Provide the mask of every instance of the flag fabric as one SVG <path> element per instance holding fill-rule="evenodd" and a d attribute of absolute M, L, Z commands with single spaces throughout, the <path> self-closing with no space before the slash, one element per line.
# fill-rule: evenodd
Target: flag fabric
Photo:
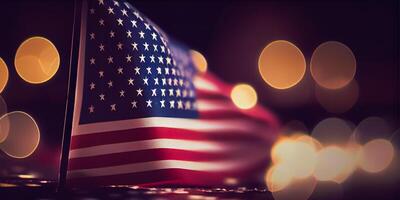
<path fill-rule="evenodd" d="M 198 74 L 186 47 L 173 41 L 152 22 L 127 2 L 107 0 L 83 0 L 77 83 L 67 176 L 67 184 L 86 186 L 119 185 L 175 185 L 214 186 L 223 184 L 226 178 L 233 178 L 247 182 L 260 178 L 259 172 L 265 169 L 269 159 L 269 149 L 277 134 L 277 123 L 273 115 L 259 105 L 249 110 L 242 110 L 235 107 L 229 97 L 231 86 L 220 81 L 210 73 Z"/>

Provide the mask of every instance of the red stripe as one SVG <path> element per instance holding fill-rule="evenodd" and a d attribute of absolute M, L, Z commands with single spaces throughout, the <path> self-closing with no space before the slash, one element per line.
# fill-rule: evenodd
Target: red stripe
<path fill-rule="evenodd" d="M 258 146 L 253 143 L 248 143 L 253 145 L 252 150 L 246 150 L 239 152 L 221 152 L 217 153 L 203 152 L 196 152 L 183 150 L 171 149 L 157 149 L 145 150 L 129 152 L 110 154 L 105 155 L 70 159 L 69 164 L 69 170 L 85 169 L 94 168 L 108 167 L 112 166 L 144 162 L 163 160 L 173 160 L 196 161 L 217 161 L 239 159 L 242 157 L 244 158 L 250 153 L 254 153 L 254 145 Z M 261 147 L 257 150 L 265 149 L 258 144 Z M 268 155 L 267 149 L 265 155 Z"/>
<path fill-rule="evenodd" d="M 72 136 L 70 149 L 75 149 L 94 146 L 100 145 L 134 141 L 138 141 L 154 139 L 182 139 L 204 141 L 219 141 L 232 142 L 237 141 L 242 142 L 247 141 L 251 142 L 260 141 L 265 141 L 259 139 L 269 135 L 274 136 L 268 130 L 264 130 L 265 134 L 259 137 L 255 135 L 232 132 L 218 134 L 193 131 L 180 129 L 168 128 L 159 128 L 155 127 L 153 128 L 141 128 L 117 131 L 98 133 L 91 134 L 85 135 L 80 135 Z M 271 141 L 275 138 L 271 137 Z"/>

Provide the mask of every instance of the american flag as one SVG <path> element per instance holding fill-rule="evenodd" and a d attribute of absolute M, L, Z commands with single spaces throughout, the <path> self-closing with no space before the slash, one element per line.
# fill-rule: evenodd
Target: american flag
<path fill-rule="evenodd" d="M 252 182 L 267 165 L 270 145 L 276 137 L 277 123 L 270 113 L 258 105 L 250 110 L 241 110 L 234 106 L 229 97 L 231 86 L 220 81 L 210 73 L 200 74 L 196 71 L 188 48 L 173 41 L 152 22 L 127 2 L 108 0 L 83 0 L 77 82 L 67 176 L 67 183 L 71 185 L 159 185 L 164 184 L 209 186 L 222 185 L 227 177 Z"/>

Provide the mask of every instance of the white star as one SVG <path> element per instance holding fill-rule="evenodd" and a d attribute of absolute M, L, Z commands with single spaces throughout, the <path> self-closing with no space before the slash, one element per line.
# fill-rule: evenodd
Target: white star
<path fill-rule="evenodd" d="M 178 109 L 183 109 L 183 104 L 181 100 L 180 100 L 176 103 L 178 103 Z"/>
<path fill-rule="evenodd" d="M 150 61 L 151 63 L 155 63 L 155 59 L 154 55 L 151 55 L 150 58 L 151 60 Z"/>
<path fill-rule="evenodd" d="M 99 46 L 100 51 L 104 51 L 105 50 L 105 46 L 101 43 Z"/>
<path fill-rule="evenodd" d="M 172 75 L 176 75 L 176 69 L 175 68 L 171 68 Z"/>
<path fill-rule="evenodd" d="M 148 78 L 146 77 L 142 80 L 144 81 L 144 85 L 148 85 Z"/>
<path fill-rule="evenodd" d="M 182 90 L 178 89 L 174 92 L 176 93 L 176 97 L 180 97 L 181 95 L 181 91 Z"/>
<path fill-rule="evenodd" d="M 127 14 L 127 10 L 123 9 L 124 10 L 121 10 L 123 16 L 129 16 Z"/>
<path fill-rule="evenodd" d="M 93 113 L 95 108 L 94 107 L 92 104 L 89 108 L 89 113 Z"/>
<path fill-rule="evenodd" d="M 109 88 L 113 86 L 113 82 L 111 80 L 107 83 L 109 87 Z"/>
<path fill-rule="evenodd" d="M 173 89 L 169 89 L 169 96 L 174 96 L 174 90 Z"/>
<path fill-rule="evenodd" d="M 95 88 L 95 84 L 92 82 L 90 85 L 90 90 L 96 89 Z"/>
<path fill-rule="evenodd" d="M 104 21 L 105 20 L 101 19 L 99 21 L 100 26 L 104 26 L 105 24 L 104 25 Z"/>
<path fill-rule="evenodd" d="M 158 78 L 154 78 L 154 85 L 159 85 L 159 80 L 158 82 L 159 79 Z"/>
<path fill-rule="evenodd" d="M 120 93 L 120 97 L 125 97 L 125 94 L 124 96 L 125 92 L 126 91 L 122 90 L 118 93 Z"/>
<path fill-rule="evenodd" d="M 137 96 L 143 96 L 142 92 L 144 91 L 140 88 L 139 89 L 135 91 L 137 91 Z"/>
<path fill-rule="evenodd" d="M 152 89 L 151 92 L 152 90 L 152 96 L 157 96 L 156 91 L 156 89 Z"/>
<path fill-rule="evenodd" d="M 144 46 L 144 50 L 149 51 L 148 45 L 149 46 L 147 42 L 146 42 L 142 45 Z"/>
<path fill-rule="evenodd" d="M 123 45 L 120 41 L 117 45 L 117 49 L 119 50 L 122 50 Z"/>
<path fill-rule="evenodd" d="M 110 38 L 116 37 L 115 36 L 115 32 L 111 30 L 109 34 L 110 34 Z"/>
<path fill-rule="evenodd" d="M 162 84 L 165 85 L 166 85 L 166 79 L 164 78 L 162 78 Z"/>
<path fill-rule="evenodd" d="M 171 87 L 172 83 L 172 79 L 170 78 L 168 78 L 168 85 L 170 85 Z"/>
<path fill-rule="evenodd" d="M 186 101 L 185 106 L 185 110 L 189 110 L 191 108 L 191 104 L 190 101 Z"/>
<path fill-rule="evenodd" d="M 178 86 L 178 81 L 175 77 L 175 79 L 173 79 L 174 86 Z"/>
<path fill-rule="evenodd" d="M 104 101 L 105 99 L 105 95 L 104 94 L 100 94 L 99 96 L 101 101 Z"/>
<path fill-rule="evenodd" d="M 119 7 L 119 2 L 114 0 L 115 1 L 113 1 L 115 6 Z"/>
<path fill-rule="evenodd" d="M 157 72 L 158 74 L 162 74 L 161 68 L 159 67 L 157 67 Z"/>
<path fill-rule="evenodd" d="M 99 71 L 99 76 L 100 78 L 104 77 L 104 71 Z"/>
<path fill-rule="evenodd" d="M 140 76 L 140 68 L 139 67 L 135 67 L 134 70 L 135 70 L 135 74 L 139 74 Z"/>
<path fill-rule="evenodd" d="M 91 66 L 92 65 L 95 64 L 95 58 L 91 58 L 90 61 Z"/>
<path fill-rule="evenodd" d="M 158 57 L 159 63 L 165 63 L 163 61 L 163 57 L 161 56 Z"/>
<path fill-rule="evenodd" d="M 109 7 L 108 10 L 108 14 L 114 14 L 113 8 Z"/>
<path fill-rule="evenodd" d="M 187 97 L 187 90 L 185 90 L 187 89 L 183 90 L 182 94 L 183 92 L 183 95 L 184 98 Z"/>
<path fill-rule="evenodd" d="M 132 104 L 132 108 L 137 108 L 137 102 L 136 101 L 132 101 L 131 104 Z"/>
<path fill-rule="evenodd" d="M 169 75 L 169 68 L 165 68 L 165 75 Z"/>
<path fill-rule="evenodd" d="M 160 102 L 161 104 L 161 108 L 164 108 L 165 106 L 165 100 L 161 100 Z"/>
<path fill-rule="evenodd" d="M 151 71 L 151 67 L 147 67 L 146 70 L 147 70 L 147 74 L 152 74 Z"/>
<path fill-rule="evenodd" d="M 95 38 L 95 33 L 91 33 L 89 34 L 90 36 L 90 40 L 96 39 Z"/>
<path fill-rule="evenodd" d="M 95 9 L 91 8 L 90 10 L 90 14 L 94 14 L 95 13 Z"/>
<path fill-rule="evenodd" d="M 158 45 L 153 45 L 154 51 L 154 52 L 158 52 Z"/>
<path fill-rule="evenodd" d="M 146 107 L 152 107 L 151 103 L 153 102 L 149 99 L 149 100 L 145 102 L 147 103 Z"/>
<path fill-rule="evenodd" d="M 107 58 L 108 62 L 109 63 L 113 63 L 113 57 L 110 56 Z"/>
<path fill-rule="evenodd" d="M 128 54 L 126 58 L 127 60 L 127 62 L 131 62 L 131 58 L 133 57 Z"/>
<path fill-rule="evenodd" d="M 157 40 L 157 34 L 153 32 L 151 35 L 152 35 L 152 39 L 155 40 Z"/>
<path fill-rule="evenodd" d="M 119 26 L 123 26 L 123 20 L 119 18 L 117 20 Z"/>
<path fill-rule="evenodd" d="M 162 96 L 166 96 L 165 93 L 165 89 L 161 89 Z"/>
<path fill-rule="evenodd" d="M 127 33 L 127 38 L 132 38 L 132 34 L 131 36 L 132 32 L 129 30 L 125 33 Z"/>
<path fill-rule="evenodd" d="M 110 104 L 111 110 L 112 111 L 116 111 L 116 104 L 112 104 L 111 106 Z"/>
<path fill-rule="evenodd" d="M 145 29 L 150 30 L 151 30 L 150 27 L 150 25 L 146 23 L 144 23 L 145 27 Z"/>
<path fill-rule="evenodd" d="M 129 80 L 128 78 L 128 85 L 134 85 L 134 79 L 130 78 Z"/>
<path fill-rule="evenodd" d="M 139 32 L 140 38 L 145 38 L 145 33 L 142 31 Z"/>
<path fill-rule="evenodd" d="M 174 103 L 176 102 L 172 100 L 171 102 L 170 100 L 170 108 L 175 108 Z"/>
<path fill-rule="evenodd" d="M 145 57 L 142 53 L 140 57 L 139 55 L 140 61 L 141 62 L 145 62 Z"/>
<path fill-rule="evenodd" d="M 133 20 L 132 21 L 131 19 L 132 27 L 137 27 L 137 21 Z"/>
<path fill-rule="evenodd" d="M 161 50 L 161 52 L 165 53 L 165 47 L 164 46 L 160 46 Z"/>
<path fill-rule="evenodd" d="M 120 66 L 117 70 L 118 75 L 119 74 L 123 74 L 123 68 L 121 67 Z"/>
<path fill-rule="evenodd" d="M 100 5 L 104 5 L 104 0 L 98 0 L 99 4 Z"/>
<path fill-rule="evenodd" d="M 131 43 L 133 51 L 134 50 L 138 50 L 137 45 L 137 43 L 133 42 L 135 43 Z"/>
<path fill-rule="evenodd" d="M 171 63 L 171 58 L 167 57 L 166 59 L 167 65 L 170 65 Z"/>

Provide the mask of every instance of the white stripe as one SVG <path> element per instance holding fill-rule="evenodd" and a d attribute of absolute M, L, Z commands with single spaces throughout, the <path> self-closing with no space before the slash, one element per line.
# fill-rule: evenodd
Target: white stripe
<path fill-rule="evenodd" d="M 216 93 L 220 91 L 218 86 L 210 81 L 198 76 L 197 76 L 193 79 L 193 83 L 196 89 L 201 90 L 202 90 L 210 92 L 214 92 Z"/>
<path fill-rule="evenodd" d="M 230 101 L 229 103 L 226 99 L 225 101 L 219 100 L 199 100 L 197 101 L 198 111 L 202 112 L 213 111 L 237 111 L 239 112 L 238 108 L 234 106 Z"/>
<path fill-rule="evenodd" d="M 223 120 L 207 120 L 191 119 L 179 118 L 157 117 L 150 117 L 148 118 L 144 118 L 124 120 L 116 121 L 104 122 L 80 125 L 73 131 L 73 136 L 78 135 L 93 134 L 102 132 L 106 132 L 139 128 L 159 127 L 183 129 L 204 132 L 229 132 L 236 131 L 234 132 L 253 133 L 258 132 L 266 127 L 261 127 L 255 123 L 250 120 L 241 119 Z"/>
<path fill-rule="evenodd" d="M 75 158 L 87 157 L 94 156 L 126 152 L 143 150 L 163 148 L 173 149 L 194 151 L 205 152 L 217 152 L 225 150 L 229 150 L 227 146 L 220 143 L 196 141 L 176 139 L 152 139 L 150 140 L 138 141 L 132 142 L 128 142 L 112 144 L 101 145 L 90 147 L 75 149 L 70 151 L 69 157 L 70 159 Z"/>

